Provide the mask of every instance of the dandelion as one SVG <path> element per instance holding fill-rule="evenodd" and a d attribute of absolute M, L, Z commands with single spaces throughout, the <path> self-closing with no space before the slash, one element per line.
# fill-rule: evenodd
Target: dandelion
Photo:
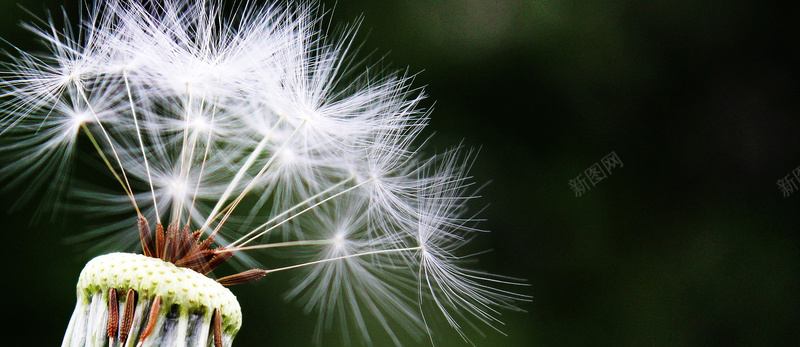
<path fill-rule="evenodd" d="M 352 45 L 356 24 L 335 35 L 326 30 L 318 6 L 306 3 L 268 6 L 241 3 L 235 12 L 226 14 L 218 0 L 175 0 L 153 1 L 113 0 L 94 3 L 76 31 L 56 28 L 52 21 L 27 26 L 50 50 L 45 54 L 32 54 L 14 48 L 0 75 L 1 152 L 11 164 L 0 170 L 13 186 L 27 183 L 29 196 L 42 187 L 58 201 L 82 201 L 89 216 L 118 222 L 100 226 L 89 233 L 99 249 L 131 250 L 140 246 L 143 254 L 113 253 L 96 257 L 85 266 L 77 285 L 78 300 L 62 346 L 230 346 L 242 323 L 240 305 L 227 286 L 249 282 L 279 271 L 294 270 L 300 275 L 287 296 L 318 316 L 317 338 L 337 324 L 347 342 L 355 338 L 371 344 L 367 331 L 377 326 L 398 346 L 405 336 L 434 342 L 436 333 L 429 322 L 440 316 L 469 342 L 464 324 L 480 323 L 496 329 L 500 309 L 517 310 L 515 304 L 529 298 L 500 287 L 519 285 L 519 281 L 463 268 L 466 257 L 460 250 L 478 233 L 475 216 L 467 215 L 466 203 L 474 198 L 468 168 L 474 156 L 458 148 L 426 159 L 415 144 L 429 114 L 420 108 L 423 92 L 410 86 L 412 77 L 354 63 Z M 70 178 L 78 156 L 90 157 L 102 164 L 119 189 L 116 194 L 98 184 L 76 185 Z M 260 270 L 255 254 L 281 252 L 295 260 L 291 265 Z M 231 258 L 252 269 L 215 279 L 212 272 Z M 88 143 L 94 150 L 87 153 L 78 143 Z"/>

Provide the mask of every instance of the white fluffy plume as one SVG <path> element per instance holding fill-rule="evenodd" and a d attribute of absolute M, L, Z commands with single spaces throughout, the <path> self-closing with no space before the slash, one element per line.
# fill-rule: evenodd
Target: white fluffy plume
<path fill-rule="evenodd" d="M 467 169 L 472 157 L 456 150 L 426 159 L 414 145 L 427 122 L 427 113 L 419 107 L 423 92 L 410 86 L 411 77 L 353 63 L 351 45 L 356 26 L 347 27 L 335 36 L 327 31 L 319 7 L 305 3 L 262 7 L 246 2 L 229 14 L 218 0 L 96 1 L 76 30 L 55 28 L 52 21 L 28 27 L 49 49 L 45 55 L 11 49 L 11 61 L 0 70 L 1 105 L 0 152 L 10 164 L 0 170 L 11 186 L 28 185 L 30 196 L 39 187 L 58 197 L 67 192 L 92 206 L 87 212 L 120 220 L 92 232 L 115 236 L 97 244 L 101 248 L 130 248 L 136 243 L 135 218 L 140 215 L 154 222 L 188 225 L 213 235 L 220 244 L 250 256 L 280 248 L 296 258 L 294 265 L 269 271 L 296 269 L 301 275 L 287 296 L 301 302 L 305 310 L 318 312 L 320 334 L 337 322 L 348 337 L 351 329 L 369 344 L 369 326 L 384 330 L 398 346 L 403 340 L 400 333 L 422 339 L 437 332 L 428 326 L 434 316 L 442 317 L 466 339 L 464 322 L 480 322 L 495 328 L 499 309 L 515 309 L 515 303 L 528 298 L 499 288 L 519 282 L 463 268 L 459 250 L 476 232 L 473 216 L 465 215 L 465 205 L 472 197 Z M 86 184 L 76 187 L 69 178 L 80 155 L 99 162 L 118 188 L 117 193 Z"/>

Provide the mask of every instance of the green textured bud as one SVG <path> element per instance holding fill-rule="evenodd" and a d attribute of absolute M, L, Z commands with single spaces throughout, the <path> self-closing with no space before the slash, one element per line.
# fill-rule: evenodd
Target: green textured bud
<path fill-rule="evenodd" d="M 219 312 L 220 321 L 219 330 L 221 334 L 218 338 L 224 346 L 230 346 L 235 335 L 241 327 L 242 318 L 239 303 L 230 291 L 215 281 L 190 269 L 178 267 L 169 262 L 141 255 L 124 253 L 113 253 L 97 257 L 90 261 L 81 272 L 77 287 L 77 304 L 61 346 L 214 346 L 215 312 Z M 125 312 L 127 307 L 133 307 L 132 311 Z M 129 303 L 128 296 L 135 301 Z M 131 321 L 126 325 L 126 318 Z"/>

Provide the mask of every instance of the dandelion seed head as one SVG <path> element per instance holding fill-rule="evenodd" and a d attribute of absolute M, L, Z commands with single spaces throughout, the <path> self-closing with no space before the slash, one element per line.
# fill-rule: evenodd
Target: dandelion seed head
<path fill-rule="evenodd" d="M 478 234 L 477 219 L 466 207 L 475 196 L 468 171 L 474 157 L 461 147 L 441 154 L 425 154 L 420 134 L 428 123 L 429 112 L 423 108 L 424 90 L 412 86 L 413 76 L 389 72 L 354 57 L 357 23 L 332 31 L 317 3 L 303 1 L 267 6 L 243 1 L 233 13 L 224 12 L 221 0 L 112 0 L 95 2 L 77 30 L 57 30 L 52 23 L 29 29 L 44 42 L 49 52 L 39 55 L 13 50 L 12 61 L 0 70 L 0 141 L 0 153 L 13 164 L 0 169 L 0 176 L 17 185 L 43 186 L 88 204 L 87 215 L 117 222 L 92 228 L 85 238 L 98 241 L 94 249 L 121 251 L 136 245 L 148 254 L 147 241 L 136 218 L 176 228 L 189 227 L 217 243 L 219 252 L 246 267 L 257 267 L 272 252 L 286 255 L 296 264 L 263 272 L 294 270 L 299 274 L 286 295 L 318 318 L 314 339 L 321 343 L 324 332 L 338 326 L 346 343 L 354 339 L 372 344 L 371 331 L 382 331 L 396 345 L 418 342 L 438 329 L 428 324 L 436 315 L 465 337 L 472 321 L 496 328 L 500 309 L 511 310 L 528 298 L 502 288 L 518 285 L 519 281 L 476 271 L 464 265 L 463 247 Z M 77 187 L 67 184 L 76 157 L 95 158 L 120 188 L 115 194 L 90 184 Z M 83 138 L 94 150 L 87 153 L 75 145 Z"/>

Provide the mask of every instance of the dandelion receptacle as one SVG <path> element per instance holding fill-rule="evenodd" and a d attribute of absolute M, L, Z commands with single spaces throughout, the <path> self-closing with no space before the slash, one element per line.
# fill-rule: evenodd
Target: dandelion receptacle
<path fill-rule="evenodd" d="M 472 151 L 457 146 L 436 155 L 422 153 L 419 135 L 428 122 L 429 112 L 420 106 L 425 93 L 411 84 L 413 76 L 387 71 L 379 63 L 367 64 L 357 57 L 354 41 L 357 24 L 331 30 L 319 5 L 307 2 L 283 2 L 269 6 L 236 1 L 231 11 L 218 0 L 112 0 L 87 3 L 83 16 L 59 29 L 52 20 L 33 20 L 25 26 L 47 48 L 45 53 L 31 53 L 12 47 L 0 73 L 0 153 L 10 164 L 0 169 L 4 181 L 28 186 L 29 197 L 42 190 L 54 208 L 83 209 L 99 223 L 86 231 L 96 240 L 93 251 L 116 251 L 91 260 L 80 275 L 77 287 L 78 301 L 63 340 L 63 346 L 230 346 L 243 322 L 239 304 L 229 288 L 291 269 L 299 278 L 286 294 L 319 318 L 314 340 L 336 325 L 347 343 L 355 339 L 370 345 L 370 335 L 382 330 L 395 345 L 436 341 L 438 329 L 431 322 L 439 319 L 468 341 L 471 327 L 497 328 L 500 309 L 517 310 L 518 303 L 529 299 L 514 289 L 521 281 L 466 268 L 461 250 L 478 232 L 477 215 L 466 210 L 476 191 L 468 171 L 475 157 Z M 74 174 L 77 157 L 90 158 L 115 187 L 115 191 Z M 267 268 L 259 255 L 278 251 L 293 263 Z M 238 273 L 218 274 L 220 264 L 237 263 Z"/>

